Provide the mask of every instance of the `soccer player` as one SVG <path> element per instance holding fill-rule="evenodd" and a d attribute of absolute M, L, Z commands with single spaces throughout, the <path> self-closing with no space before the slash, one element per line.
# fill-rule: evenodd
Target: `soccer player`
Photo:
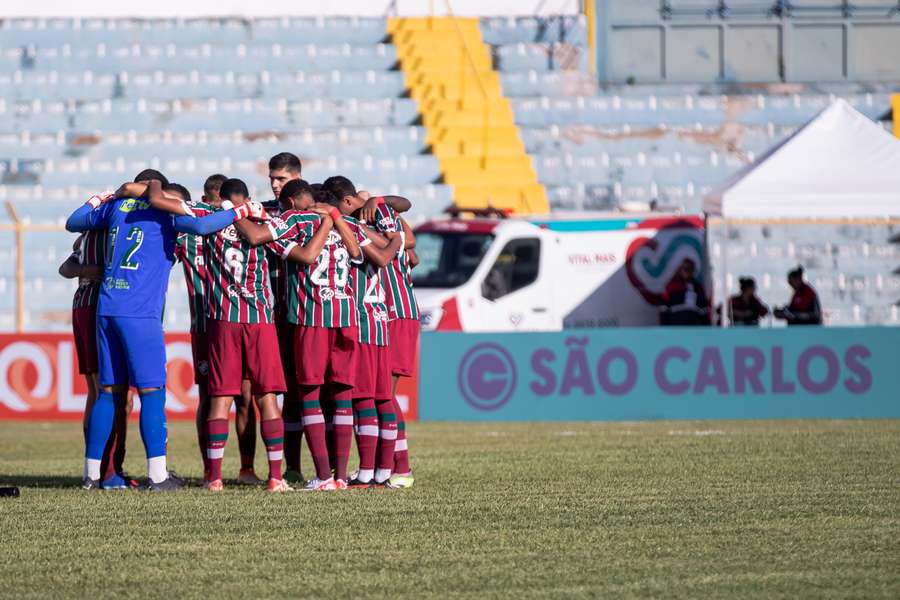
<path fill-rule="evenodd" d="M 410 250 L 416 245 L 412 231 L 389 202 L 382 197 L 375 197 L 368 201 L 362 212 L 378 232 L 397 232 L 403 239 L 402 249 L 387 267 L 386 297 L 390 316 L 389 332 L 393 379 L 393 406 L 397 421 L 394 471 L 389 481 L 389 487 L 406 488 L 413 486 L 414 478 L 410 467 L 405 422 L 400 406 L 396 399 L 396 389 L 400 377 L 411 377 L 414 368 L 419 332 L 419 313 L 411 278 Z"/>
<path fill-rule="evenodd" d="M 321 218 L 311 219 L 308 214 L 289 212 L 270 222 L 270 227 L 248 227 L 241 232 L 254 244 L 270 243 L 272 249 L 288 259 L 288 319 L 296 326 L 294 344 L 297 379 L 302 406 L 303 427 L 316 469 L 316 476 L 305 485 L 304 490 L 333 490 L 346 488 L 350 441 L 352 437 L 352 387 L 354 382 L 357 339 L 357 315 L 350 285 L 350 260 L 361 257 L 360 245 L 367 242 L 352 218 L 344 219 L 337 208 L 313 206 L 313 210 L 320 212 Z M 320 403 L 320 391 L 327 382 L 339 410 L 335 418 L 336 438 L 339 442 L 333 478 L 326 442 L 325 424 Z"/>
<path fill-rule="evenodd" d="M 196 416 L 197 435 L 204 468 L 204 482 L 208 481 L 209 469 L 207 454 L 207 437 L 206 433 L 209 407 L 208 382 L 209 367 L 206 329 L 207 293 L 207 272 L 205 254 L 205 237 L 191 234 L 179 234 L 176 243 L 175 255 L 183 266 L 188 294 L 191 323 L 190 329 L 195 381 L 198 387 L 199 400 Z M 241 458 L 241 467 L 237 481 L 249 485 L 258 485 L 264 483 L 255 475 L 254 464 L 256 441 L 256 412 L 253 407 L 251 388 L 249 380 L 243 380 L 240 398 L 236 405 L 235 426 Z M 178 198 L 191 207 L 208 214 L 221 207 L 220 189 L 227 177 L 220 174 L 213 174 L 205 180 L 202 202 L 192 203 L 189 191 L 179 184 L 164 185 L 164 191 Z"/>
<path fill-rule="evenodd" d="M 302 418 L 294 365 L 293 343 L 294 327 L 287 317 L 287 271 L 282 258 L 271 252 L 267 252 L 271 286 L 275 327 L 277 331 L 286 386 L 282 411 L 284 426 L 284 451 L 286 466 L 284 479 L 290 483 L 305 483 L 301 468 Z M 312 197 L 307 193 L 308 187 L 302 188 L 305 193 L 300 193 L 301 188 L 292 185 L 301 180 L 302 163 L 297 156 L 288 152 L 282 152 L 271 157 L 268 164 L 270 184 L 274 199 L 262 204 L 269 217 L 277 218 L 287 210 L 304 210 L 312 204 Z M 291 185 L 289 194 L 282 194 Z"/>
<path fill-rule="evenodd" d="M 207 325 L 210 370 L 209 379 L 210 408 L 207 422 L 209 478 L 206 487 L 211 491 L 222 491 L 223 485 L 221 469 L 228 432 L 228 416 L 234 397 L 239 396 L 245 372 L 249 377 L 255 403 L 260 412 L 262 437 L 266 446 L 269 469 L 268 490 L 272 492 L 285 492 L 291 489 L 282 477 L 283 442 L 284 434 L 281 411 L 277 403 L 276 394 L 285 392 L 285 382 L 280 362 L 277 336 L 273 322 L 268 285 L 268 267 L 264 248 L 255 246 L 239 235 L 236 227 L 227 227 L 206 240 L 206 251 L 209 286 L 208 290 Z M 246 184 L 238 179 L 229 179 L 221 184 L 220 193 L 224 208 L 229 205 L 252 206 Z M 193 208 L 195 214 L 208 214 L 209 210 Z"/>
<path fill-rule="evenodd" d="M 243 207 L 200 219 L 190 216 L 173 216 L 151 206 L 151 200 L 163 200 L 162 183 L 168 183 L 160 173 L 148 169 L 136 177 L 136 184 L 123 185 L 112 200 L 91 199 L 71 215 L 66 224 L 67 231 L 78 232 L 100 229 L 108 230 L 104 277 L 97 306 L 97 330 L 100 391 L 89 416 L 85 487 L 96 487 L 100 474 L 101 457 L 112 428 L 116 404 L 125 403 L 129 381 L 137 387 L 141 398 L 140 428 L 148 462 L 149 489 L 153 491 L 177 490 L 184 484 L 170 474 L 166 466 L 166 421 L 164 409 L 166 374 L 165 346 L 162 325 L 162 314 L 170 270 L 174 260 L 176 232 L 203 234 L 211 233 L 248 214 L 251 207 Z"/>
<path fill-rule="evenodd" d="M 97 372 L 98 367 L 96 337 L 96 307 L 102 281 L 106 232 L 102 230 L 84 232 L 77 238 L 73 248 L 73 252 L 59 268 L 59 274 L 68 279 L 79 278 L 79 284 L 73 298 L 72 321 L 74 338 L 80 373 L 85 377 L 87 392 L 83 423 L 83 433 L 86 447 L 89 416 L 98 393 Z M 124 403 L 116 407 L 113 430 L 105 449 L 101 465 L 102 480 L 99 485 L 103 489 L 125 489 L 137 483 L 123 475 L 123 465 L 125 454 L 125 442 L 127 430 L 127 419 L 131 407 Z M 85 469 L 83 477 L 88 477 Z"/>
<path fill-rule="evenodd" d="M 352 261 L 351 282 L 358 315 L 359 346 L 356 378 L 353 390 L 353 408 L 356 424 L 356 437 L 359 456 L 359 468 L 347 487 L 370 487 L 374 484 L 383 485 L 391 475 L 394 457 L 393 439 L 387 440 L 375 471 L 376 453 L 379 436 L 379 411 L 386 416 L 391 412 L 392 389 L 390 356 L 388 352 L 388 310 L 385 304 L 384 269 L 401 249 L 402 238 L 394 232 L 383 236 L 371 229 L 364 232 L 370 243 L 361 244 L 364 261 Z M 368 198 L 365 192 L 353 193 L 352 183 L 342 176 L 329 179 L 329 189 L 341 191 L 342 197 L 334 197 L 332 201 L 346 217 L 358 212 Z M 335 452 L 341 449 L 337 434 Z M 386 425 L 384 436 L 392 439 Z"/>

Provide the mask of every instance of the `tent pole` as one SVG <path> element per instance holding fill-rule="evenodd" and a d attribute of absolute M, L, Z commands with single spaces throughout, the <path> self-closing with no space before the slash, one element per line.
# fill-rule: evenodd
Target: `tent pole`
<path fill-rule="evenodd" d="M 721 246 L 722 252 L 722 274 L 721 285 L 723 301 L 722 306 L 722 327 L 729 328 L 731 325 L 729 310 L 729 290 L 727 289 L 728 275 L 728 246 L 730 238 L 730 222 L 726 219 L 722 219 L 725 229 L 725 233 L 724 240 Z"/>

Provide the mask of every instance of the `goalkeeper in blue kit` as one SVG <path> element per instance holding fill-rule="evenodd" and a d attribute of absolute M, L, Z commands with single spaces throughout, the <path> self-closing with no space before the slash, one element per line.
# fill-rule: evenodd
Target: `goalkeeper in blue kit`
<path fill-rule="evenodd" d="M 74 212 L 67 221 L 66 229 L 72 232 L 100 229 L 108 229 L 106 261 L 97 310 L 97 334 L 100 393 L 88 419 L 84 488 L 89 489 L 99 488 L 101 458 L 112 428 L 116 403 L 125 402 L 129 383 L 138 389 L 141 401 L 140 430 L 148 462 L 149 490 L 164 491 L 178 489 L 183 483 L 170 475 L 166 465 L 167 434 L 165 412 L 166 360 L 162 318 L 170 270 L 174 262 L 175 240 L 178 232 L 202 235 L 211 234 L 248 215 L 251 209 L 249 204 L 197 219 L 189 214 L 176 216 L 153 207 L 168 202 L 162 191 L 163 174 L 149 170 L 138 175 L 135 184 L 126 184 L 117 194 L 104 202 L 94 198 Z"/>

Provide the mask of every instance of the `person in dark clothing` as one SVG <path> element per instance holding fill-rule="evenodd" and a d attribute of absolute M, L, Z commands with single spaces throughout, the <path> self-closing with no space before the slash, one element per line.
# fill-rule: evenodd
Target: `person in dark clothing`
<path fill-rule="evenodd" d="M 700 326 L 710 326 L 709 309 L 709 302 L 702 283 L 695 277 L 696 265 L 693 260 L 686 258 L 682 263 L 672 279 L 667 285 L 662 295 L 664 308 L 661 317 L 661 325 Z"/>
<path fill-rule="evenodd" d="M 774 310 L 775 318 L 786 320 L 788 325 L 822 325 L 821 307 L 817 293 L 803 278 L 803 268 L 799 266 L 788 273 L 788 282 L 794 292 L 790 302 L 787 306 Z"/>
<path fill-rule="evenodd" d="M 739 279 L 740 289 L 740 293 L 733 296 L 729 299 L 729 314 L 732 324 L 738 326 L 758 326 L 760 318 L 766 316 L 769 312 L 768 308 L 756 295 L 756 287 L 755 280 L 750 277 L 743 277 Z"/>

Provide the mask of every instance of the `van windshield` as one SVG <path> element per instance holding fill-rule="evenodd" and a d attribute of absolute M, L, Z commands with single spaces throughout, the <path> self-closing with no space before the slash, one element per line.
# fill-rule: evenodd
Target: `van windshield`
<path fill-rule="evenodd" d="M 419 264 L 412 272 L 412 278 L 415 286 L 423 288 L 450 288 L 457 287 L 467 282 L 477 268 L 493 239 L 491 234 L 459 232 L 423 232 L 416 234 L 416 252 L 420 260 Z"/>

